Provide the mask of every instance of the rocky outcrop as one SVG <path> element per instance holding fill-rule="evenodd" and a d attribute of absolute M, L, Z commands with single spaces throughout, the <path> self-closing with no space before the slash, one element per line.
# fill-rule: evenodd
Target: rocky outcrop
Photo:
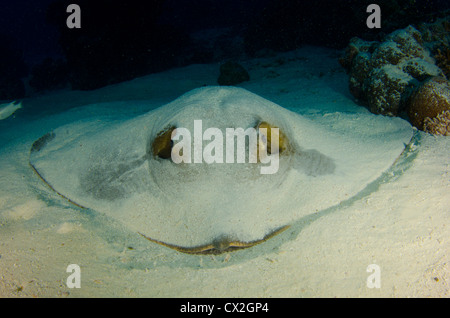
<path fill-rule="evenodd" d="M 420 25 L 418 29 L 422 34 L 424 41 L 424 45 L 429 49 L 433 56 L 436 61 L 436 65 L 440 67 L 448 79 L 450 75 L 450 15 L 449 17 L 438 19 L 433 23 L 424 23 Z"/>
<path fill-rule="evenodd" d="M 433 134 L 444 135 L 450 135 L 450 83 L 446 79 L 439 77 L 435 77 L 426 81 L 418 88 L 415 91 L 410 98 L 409 102 L 408 113 L 411 122 L 415 127 Z"/>
<path fill-rule="evenodd" d="M 437 65 L 429 44 L 424 41 L 422 33 L 411 25 L 404 29 L 398 30 L 386 36 L 382 42 L 366 41 L 356 38 L 352 39 L 340 61 L 341 65 L 345 68 L 349 76 L 349 90 L 353 96 L 373 113 L 396 117 L 402 113 L 407 113 L 413 125 L 420 129 L 439 134 L 443 129 L 435 129 L 431 127 L 446 120 L 447 117 L 441 114 L 449 110 L 448 103 L 450 96 L 445 72 Z M 425 102 L 430 99 L 434 100 L 432 104 Z"/>
<path fill-rule="evenodd" d="M 386 36 L 383 42 L 365 41 L 357 38 L 353 38 L 340 61 L 342 66 L 346 69 L 349 75 L 349 88 L 354 97 L 367 106 L 374 113 L 392 116 L 396 116 L 404 110 L 407 95 L 425 79 L 435 76 L 444 76 L 442 70 L 436 66 L 430 52 L 423 46 L 422 33 L 410 26 L 404 29 L 396 31 Z"/>
<path fill-rule="evenodd" d="M 235 62 L 229 61 L 221 65 L 220 70 L 220 74 L 218 78 L 218 84 L 220 85 L 227 86 L 236 85 L 243 82 L 250 80 L 250 76 L 243 66 Z"/>

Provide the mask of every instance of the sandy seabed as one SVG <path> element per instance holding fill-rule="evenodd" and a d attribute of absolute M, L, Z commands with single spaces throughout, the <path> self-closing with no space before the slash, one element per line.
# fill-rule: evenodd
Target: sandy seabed
<path fill-rule="evenodd" d="M 450 256 L 450 138 L 433 136 L 416 131 L 410 157 L 404 158 L 378 183 L 359 195 L 332 208 L 312 214 L 302 219 L 285 232 L 264 243 L 249 249 L 220 255 L 187 255 L 152 243 L 103 215 L 71 205 L 50 190 L 34 173 L 28 163 L 29 150 L 33 141 L 68 117 L 63 111 L 86 117 L 114 109 L 115 113 L 130 117 L 143 113 L 172 100 L 188 90 L 205 85 L 216 85 L 219 65 L 195 65 L 184 68 L 168 71 L 90 92 L 61 91 L 24 100 L 24 109 L 0 123 L 0 136 L 3 145 L 0 150 L 0 296 L 5 297 L 450 297 Z M 338 52 L 310 47 L 268 58 L 249 60 L 242 63 L 249 71 L 252 80 L 239 86 L 310 118 L 343 112 L 368 112 L 353 101 L 347 89 L 347 77 L 336 61 Z M 79 264 L 81 271 L 81 288 L 68 288 L 66 267 L 70 264 Z M 375 263 L 380 269 L 381 288 L 369 288 L 367 266 Z M 118 102 L 110 105 L 105 102 Z"/>

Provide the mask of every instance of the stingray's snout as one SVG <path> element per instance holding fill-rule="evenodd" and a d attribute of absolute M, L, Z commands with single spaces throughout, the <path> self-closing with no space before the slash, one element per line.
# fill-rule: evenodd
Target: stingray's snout
<path fill-rule="evenodd" d="M 217 252 L 222 253 L 228 249 L 230 248 L 232 240 L 227 236 L 220 236 L 214 240 L 212 244 L 215 250 L 217 250 Z"/>

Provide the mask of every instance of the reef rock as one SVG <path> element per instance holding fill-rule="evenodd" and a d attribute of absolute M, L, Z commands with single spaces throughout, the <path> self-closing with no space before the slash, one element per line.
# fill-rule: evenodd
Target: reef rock
<path fill-rule="evenodd" d="M 409 103 L 408 115 L 412 124 L 420 129 L 436 135 L 450 135 L 450 85 L 449 81 L 441 77 L 434 77 L 423 83 L 411 96 Z"/>
<path fill-rule="evenodd" d="M 250 80 L 250 76 L 243 66 L 235 62 L 229 61 L 221 65 L 220 70 L 220 74 L 218 78 L 218 84 L 224 86 L 230 86 L 234 85 Z"/>
<path fill-rule="evenodd" d="M 403 96 L 405 92 L 414 81 L 414 78 L 397 67 L 388 63 L 379 68 L 375 68 L 369 75 L 364 84 L 365 92 L 370 111 L 374 113 L 392 116 L 398 115 L 400 109 L 402 109 Z"/>
<path fill-rule="evenodd" d="M 365 41 L 357 38 L 353 38 L 340 61 L 342 66 L 346 69 L 349 75 L 349 88 L 354 97 L 366 105 L 374 113 L 392 116 L 398 115 L 405 107 L 406 95 L 427 78 L 435 76 L 444 76 L 442 70 L 434 64 L 434 59 L 430 56 L 430 52 L 422 45 L 423 41 L 420 32 L 411 26 L 404 29 L 396 31 L 386 36 L 383 42 Z"/>
<path fill-rule="evenodd" d="M 425 46 L 429 49 L 432 53 L 437 65 L 442 69 L 448 79 L 450 75 L 450 16 L 446 16 L 446 17 L 438 19 L 432 23 L 425 23 L 420 25 L 419 28 L 423 36 Z"/>
<path fill-rule="evenodd" d="M 352 95 L 373 113 L 391 116 L 399 116 L 403 111 L 407 113 L 412 124 L 419 129 L 437 135 L 450 135 L 450 87 L 446 75 L 450 74 L 447 69 L 449 53 L 448 46 L 448 34 L 445 38 L 441 36 L 450 26 L 447 20 L 442 20 L 436 25 L 422 25 L 419 31 L 412 26 L 393 32 L 385 37 L 382 42 L 365 41 L 358 38 L 352 39 L 340 61 L 349 75 L 349 88 Z"/>

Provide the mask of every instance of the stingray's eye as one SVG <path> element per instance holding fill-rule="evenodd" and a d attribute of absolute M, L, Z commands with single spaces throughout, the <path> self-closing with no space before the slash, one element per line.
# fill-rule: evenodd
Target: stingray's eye
<path fill-rule="evenodd" d="M 173 141 L 171 140 L 172 132 L 177 128 L 173 126 L 170 126 L 158 133 L 152 144 L 152 151 L 153 155 L 163 159 L 167 159 L 171 158 L 171 152 L 173 144 Z"/>
<path fill-rule="evenodd" d="M 277 126 L 273 126 L 266 122 L 260 122 L 256 127 L 259 136 L 258 141 L 258 151 L 267 151 L 268 154 L 282 153 L 288 149 L 289 145 L 288 139 L 281 130 Z M 275 149 L 272 149 L 272 138 L 273 140 L 273 145 Z"/>

